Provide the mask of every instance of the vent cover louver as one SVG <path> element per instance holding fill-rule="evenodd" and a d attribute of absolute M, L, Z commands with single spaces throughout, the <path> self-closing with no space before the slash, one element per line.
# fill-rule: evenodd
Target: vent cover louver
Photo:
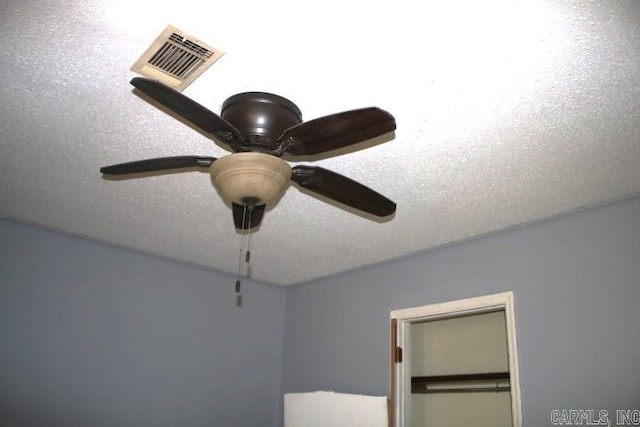
<path fill-rule="evenodd" d="M 222 56 L 223 52 L 208 45 L 172 26 L 168 26 L 138 60 L 132 67 L 131 70 L 147 77 L 155 79 L 177 90 L 182 91 L 210 66 Z"/>

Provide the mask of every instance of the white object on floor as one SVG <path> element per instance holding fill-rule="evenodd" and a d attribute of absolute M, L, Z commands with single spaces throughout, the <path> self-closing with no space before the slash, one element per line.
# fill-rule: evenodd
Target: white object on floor
<path fill-rule="evenodd" d="M 284 395 L 284 427 L 388 427 L 387 402 L 387 397 L 371 396 L 339 393 L 322 391 L 307 393 L 289 393 Z"/>

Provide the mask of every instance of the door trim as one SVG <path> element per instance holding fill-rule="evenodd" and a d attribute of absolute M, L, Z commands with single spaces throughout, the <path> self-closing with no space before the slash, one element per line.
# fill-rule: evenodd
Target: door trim
<path fill-rule="evenodd" d="M 391 390 L 392 401 L 393 426 L 400 427 L 408 427 L 407 422 L 410 418 L 410 406 L 404 403 L 411 399 L 410 365 L 410 344 L 409 329 L 410 323 L 431 320 L 435 320 L 481 313 L 504 310 L 506 323 L 508 359 L 511 382 L 511 391 L 512 421 L 513 427 L 522 427 L 522 417 L 515 315 L 513 290 L 502 293 L 416 307 L 392 311 L 390 316 L 392 329 L 395 325 L 395 331 L 392 330 L 392 336 L 396 342 L 395 347 L 402 348 L 403 360 L 399 363 L 395 363 L 395 348 L 392 353 Z"/>

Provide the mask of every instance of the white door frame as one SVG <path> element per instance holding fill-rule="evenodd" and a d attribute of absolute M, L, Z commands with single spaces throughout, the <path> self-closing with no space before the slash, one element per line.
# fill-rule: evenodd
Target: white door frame
<path fill-rule="evenodd" d="M 502 293 L 454 301 L 392 311 L 391 314 L 392 324 L 395 323 L 397 328 L 395 334 L 397 341 L 396 346 L 402 348 L 402 363 L 393 363 L 391 387 L 394 397 L 393 419 L 395 427 L 410 427 L 411 374 L 410 370 L 411 362 L 410 357 L 411 353 L 409 327 L 411 323 L 448 318 L 494 311 L 500 311 L 504 310 L 506 322 L 508 358 L 510 377 L 512 416 L 513 427 L 522 427 L 522 419 L 516 331 L 513 290 Z"/>

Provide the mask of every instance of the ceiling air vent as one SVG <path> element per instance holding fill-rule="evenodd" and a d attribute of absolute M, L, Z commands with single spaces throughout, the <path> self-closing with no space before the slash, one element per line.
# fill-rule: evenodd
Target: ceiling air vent
<path fill-rule="evenodd" d="M 225 53 L 208 45 L 172 26 L 168 26 L 131 68 L 131 70 L 147 77 L 152 78 L 181 91 L 191 83 L 211 65 Z"/>

